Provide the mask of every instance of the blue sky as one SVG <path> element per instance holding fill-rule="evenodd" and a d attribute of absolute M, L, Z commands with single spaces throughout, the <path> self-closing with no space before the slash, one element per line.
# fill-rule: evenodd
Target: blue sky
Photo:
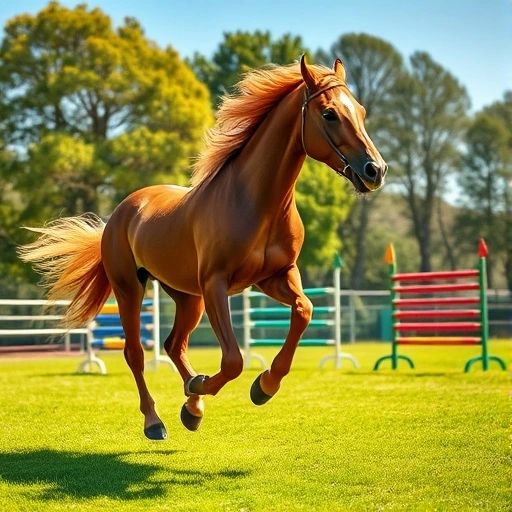
<path fill-rule="evenodd" d="M 269 30 L 275 38 L 287 33 L 301 36 L 306 46 L 314 51 L 319 48 L 328 49 L 342 34 L 350 32 L 364 32 L 384 39 L 393 45 L 406 58 L 417 50 L 427 51 L 435 60 L 450 71 L 467 88 L 475 110 L 502 98 L 505 90 L 512 90 L 512 0 L 296 0 L 261 0 L 254 2 L 247 0 L 146 0 L 142 2 L 138 0 L 90 0 L 87 4 L 91 7 L 99 7 L 118 24 L 128 15 L 137 18 L 144 28 L 147 36 L 163 47 L 171 44 L 183 57 L 190 56 L 196 51 L 210 57 L 223 38 L 223 33 L 238 30 Z M 23 12 L 35 14 L 49 2 L 45 0 L 0 0 L 0 21 L 3 27 L 8 19 Z M 81 2 L 60 1 L 64 5 L 72 7 Z"/>

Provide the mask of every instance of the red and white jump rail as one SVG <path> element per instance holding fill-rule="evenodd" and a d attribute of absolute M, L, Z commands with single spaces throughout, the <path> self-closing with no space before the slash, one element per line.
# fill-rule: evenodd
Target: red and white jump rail
<path fill-rule="evenodd" d="M 389 267 L 391 283 L 391 306 L 393 330 L 392 353 L 379 359 L 374 366 L 374 370 L 378 369 L 381 363 L 387 359 L 391 360 L 392 369 L 397 369 L 399 360 L 403 359 L 414 369 L 414 364 L 408 356 L 398 354 L 398 345 L 480 345 L 482 354 L 467 361 L 464 371 L 468 372 L 474 363 L 481 361 L 484 372 L 488 370 L 490 361 L 495 361 L 505 370 L 505 362 L 497 356 L 490 356 L 488 352 L 488 315 L 486 289 L 486 259 L 488 251 L 484 241 L 480 240 L 478 253 L 479 257 L 479 269 L 436 272 L 408 273 L 400 274 L 396 272 L 396 261 L 393 245 L 389 245 L 386 252 L 385 260 Z M 429 284 L 440 280 L 441 284 Z M 437 295 L 449 293 L 449 297 Z"/>

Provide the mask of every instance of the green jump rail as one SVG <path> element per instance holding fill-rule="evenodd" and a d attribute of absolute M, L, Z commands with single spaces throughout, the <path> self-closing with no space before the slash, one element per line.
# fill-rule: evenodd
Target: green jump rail
<path fill-rule="evenodd" d="M 275 338 L 275 330 L 289 330 L 291 309 L 283 306 L 267 307 L 254 307 L 250 300 L 266 297 L 266 295 L 258 291 L 246 289 L 243 294 L 244 358 L 245 368 L 250 368 L 254 359 L 264 368 L 268 367 L 267 363 L 263 356 L 252 351 L 252 347 L 282 347 L 286 336 L 286 331 L 281 338 Z M 299 347 L 318 347 L 327 346 L 334 347 L 334 354 L 322 358 L 320 362 L 321 369 L 328 360 L 334 360 L 334 368 L 341 368 L 343 359 L 349 359 L 355 368 L 359 367 L 358 361 L 351 355 L 341 351 L 341 314 L 340 291 L 340 274 L 342 263 L 340 257 L 336 255 L 334 264 L 333 287 L 313 288 L 304 289 L 305 295 L 313 301 L 318 298 L 327 296 L 332 297 L 332 306 L 314 306 L 312 319 L 309 324 L 308 329 L 323 328 L 329 328 L 332 332 L 332 339 L 314 338 L 304 338 L 300 340 Z M 259 339 L 252 337 L 252 329 L 272 329 L 272 337 Z"/>

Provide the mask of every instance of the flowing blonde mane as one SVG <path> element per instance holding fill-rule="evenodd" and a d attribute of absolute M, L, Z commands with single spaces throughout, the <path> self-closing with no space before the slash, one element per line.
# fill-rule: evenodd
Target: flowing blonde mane
<path fill-rule="evenodd" d="M 243 79 L 236 85 L 234 93 L 223 97 L 215 125 L 206 134 L 204 147 L 193 167 L 192 186 L 197 186 L 209 177 L 215 174 L 250 138 L 259 124 L 272 108 L 303 81 L 298 63 L 285 66 L 276 66 L 269 68 L 255 70 L 245 75 Z M 332 70 L 325 67 L 312 65 L 308 67 L 320 83 L 324 78 L 337 79 Z"/>

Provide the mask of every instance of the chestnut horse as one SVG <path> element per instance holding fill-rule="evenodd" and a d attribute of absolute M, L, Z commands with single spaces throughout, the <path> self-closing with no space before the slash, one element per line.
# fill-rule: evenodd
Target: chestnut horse
<path fill-rule="evenodd" d="M 94 216 L 63 218 L 34 230 L 41 235 L 34 243 L 20 249 L 20 256 L 43 274 L 50 298 L 67 298 L 72 300 L 65 319 L 67 326 L 83 325 L 97 314 L 112 291 L 117 301 L 126 341 L 124 355 L 134 376 L 140 398 L 140 409 L 144 417 L 144 434 L 151 439 L 165 439 L 167 435 L 145 382 L 143 352 L 140 340 L 140 309 L 147 279 L 156 279 L 176 303 L 176 318 L 164 347 L 183 379 L 186 401 L 181 410 L 181 421 L 190 430 L 198 429 L 204 413 L 203 394 L 215 395 L 228 382 L 238 377 L 243 369 L 242 355 L 234 335 L 227 298 L 253 284 L 267 295 L 291 308 L 291 322 L 288 334 L 270 369 L 258 376 L 251 389 L 251 400 L 259 406 L 278 392 L 282 380 L 289 372 L 297 345 L 311 318 L 313 307 L 303 291 L 296 261 L 303 243 L 304 229 L 296 207 L 294 187 L 306 155 L 323 162 L 352 183 L 356 191 L 362 194 L 378 189 L 383 182 L 387 166 L 367 134 L 364 124 L 365 110 L 347 89 L 345 71 L 341 61 L 336 60 L 333 70 L 320 66 L 307 64 L 303 55 L 300 63 L 252 71 L 238 85 L 237 93 L 223 99 L 215 126 L 208 133 L 205 148 L 196 161 L 191 188 L 164 185 L 152 186 L 134 192 L 117 207 L 106 224 Z M 213 376 L 197 375 L 187 357 L 189 335 L 199 322 L 205 309 L 222 351 L 221 370 Z"/>

